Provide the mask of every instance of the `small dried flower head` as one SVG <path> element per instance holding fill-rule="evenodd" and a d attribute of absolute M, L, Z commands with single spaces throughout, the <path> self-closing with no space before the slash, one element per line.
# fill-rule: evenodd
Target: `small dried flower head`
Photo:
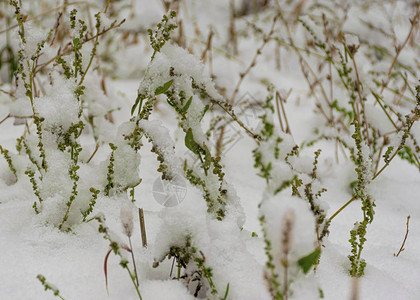
<path fill-rule="evenodd" d="M 120 216 L 120 217 L 124 231 L 125 234 L 129 237 L 131 237 L 133 229 L 133 211 L 131 206 L 129 205 L 124 205 L 121 207 Z"/>
<path fill-rule="evenodd" d="M 295 219 L 295 214 L 293 210 L 289 210 L 284 216 L 284 223 L 282 235 L 282 247 L 283 255 L 286 256 L 290 251 L 292 243 L 292 238 L 293 230 Z"/>

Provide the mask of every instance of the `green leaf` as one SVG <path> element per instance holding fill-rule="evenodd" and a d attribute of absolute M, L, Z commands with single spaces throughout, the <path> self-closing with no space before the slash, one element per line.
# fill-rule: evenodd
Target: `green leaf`
<path fill-rule="evenodd" d="M 317 249 L 310 253 L 310 254 L 299 259 L 297 263 L 301 268 L 306 275 L 312 267 L 312 266 L 316 264 L 320 256 L 321 252 L 321 251 L 318 247 Z"/>
<path fill-rule="evenodd" d="M 187 132 L 185 138 L 185 143 L 186 147 L 192 151 L 193 153 L 198 154 L 200 153 L 201 148 L 198 143 L 196 143 L 193 136 L 192 130 L 190 127 Z"/>
<path fill-rule="evenodd" d="M 352 189 L 353 193 L 358 184 L 358 180 L 353 180 L 355 181 L 350 182 L 349 187 L 350 185 L 351 191 Z"/>
<path fill-rule="evenodd" d="M 230 284 L 228 282 L 226 289 L 224 297 L 223 296 L 222 300 L 227 300 L 227 297 L 229 293 L 229 288 Z"/>
<path fill-rule="evenodd" d="M 133 115 L 136 108 L 140 101 L 141 96 L 142 95 L 138 94 L 134 104 L 132 107 L 131 111 L 131 115 Z M 140 106 L 139 111 L 141 108 Z"/>
<path fill-rule="evenodd" d="M 73 40 L 74 48 L 77 49 L 79 47 L 80 43 L 80 39 L 78 38 L 74 38 Z"/>
<path fill-rule="evenodd" d="M 209 109 L 209 105 L 206 105 L 204 109 L 201 114 L 200 121 L 202 120 L 205 114 L 208 110 Z"/>
<path fill-rule="evenodd" d="M 166 82 L 164 85 L 157 88 L 156 87 L 155 94 L 156 95 L 157 95 L 165 93 L 171 86 L 173 82 L 173 80 L 169 80 L 171 81 Z"/>
<path fill-rule="evenodd" d="M 205 154 L 204 167 L 208 169 L 209 167 L 210 169 L 211 161 L 211 156 L 210 151 L 206 145 L 205 147 Z"/>
<path fill-rule="evenodd" d="M 181 110 L 181 114 L 185 114 L 190 106 L 192 102 L 192 96 L 191 96 L 185 105 Z"/>
<path fill-rule="evenodd" d="M 404 145 L 400 151 L 398 153 L 401 159 L 406 160 L 411 164 L 415 164 L 414 154 L 413 154 L 411 150 L 408 146 Z"/>

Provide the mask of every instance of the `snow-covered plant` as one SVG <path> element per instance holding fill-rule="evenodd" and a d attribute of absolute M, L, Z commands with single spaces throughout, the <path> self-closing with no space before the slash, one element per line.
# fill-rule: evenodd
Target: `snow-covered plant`
<path fill-rule="evenodd" d="M 162 211 L 162 221 L 155 247 L 156 268 L 167 257 L 178 260 L 178 280 L 183 280 L 192 294 L 201 297 L 214 297 L 225 299 L 229 292 L 230 283 L 227 279 L 225 271 L 217 261 L 217 253 L 229 246 L 225 242 L 213 247 L 211 237 L 220 227 L 236 236 L 237 242 L 244 243 L 239 238 L 239 232 L 243 226 L 244 216 L 234 189 L 226 181 L 220 158 L 215 156 L 209 147 L 210 142 L 203 128 L 202 121 L 211 105 L 217 105 L 222 108 L 235 119 L 236 117 L 232 109 L 217 92 L 210 78 L 204 74 L 204 68 L 198 58 L 177 46 L 166 44 L 155 51 L 138 90 L 138 96 L 132 109 L 132 113 L 138 112 L 125 126 L 124 135 L 127 142 L 135 150 L 141 149 L 141 138 L 145 136 L 152 145 L 152 152 L 156 152 L 159 163 L 158 171 L 162 173 L 162 180 L 177 182 L 179 176 L 186 178 L 191 185 L 201 190 L 204 201 Z M 163 123 L 157 120 L 149 120 L 157 97 L 166 96 L 167 103 L 177 113 L 179 126 L 183 132 L 183 147 L 190 153 L 182 157 L 178 156 L 176 150 L 178 146 Z M 235 287 L 233 293 L 244 293 Z M 161 24 L 166 22 L 165 16 Z M 232 259 L 236 261 L 240 257 Z"/>
<path fill-rule="evenodd" d="M 44 287 L 45 290 L 51 290 L 55 296 L 63 300 L 65 299 L 60 295 L 60 292 L 57 287 L 56 287 L 52 284 L 46 281 L 46 279 L 43 275 L 39 274 L 38 276 L 37 274 L 37 278 L 41 283 Z"/>
<path fill-rule="evenodd" d="M 105 266 L 107 262 L 107 258 L 111 252 L 120 257 L 120 266 L 126 270 L 136 290 L 138 296 L 140 300 L 143 299 L 140 292 L 139 287 L 136 269 L 135 268 L 133 272 L 128 266 L 128 260 L 123 253 L 122 250 L 132 253 L 132 248 L 130 245 L 130 248 L 120 241 L 117 235 L 111 231 L 108 227 L 105 222 L 105 218 L 102 214 L 97 214 L 94 218 L 99 224 L 99 231 L 103 236 L 110 244 L 109 245 L 110 249 L 106 257 Z M 106 266 L 104 271 L 106 272 Z M 107 273 L 105 275 L 107 279 Z M 131 245 L 131 240 L 129 244 Z M 124 229 L 127 231 L 127 228 Z"/>
<path fill-rule="evenodd" d="M 0 233 L 18 236 L 11 245 L 23 241 L 29 252 L 40 246 L 37 256 L 50 255 L 42 243 L 54 244 L 54 239 L 83 240 L 94 252 L 72 257 L 82 262 L 87 257 L 103 258 L 97 251 L 103 241 L 93 229 L 97 227 L 110 246 L 104 249 L 106 288 L 112 252 L 128 274 L 134 288 L 118 296 L 151 299 L 314 299 L 331 297 L 340 284 L 369 272 L 369 281 L 379 275 L 368 270 L 378 254 L 370 246 L 381 248 L 380 264 L 394 251 L 373 235 L 386 203 L 412 210 L 410 196 L 396 203 L 388 191 L 407 181 L 392 177 L 396 172 L 388 166 L 404 167 L 396 158 L 401 158 L 420 170 L 419 127 L 415 123 L 420 117 L 420 87 L 415 89 L 419 76 L 418 30 L 420 10 L 419 1 L 329 1 L 323 0 L 279 1 L 154 1 L 140 0 L 32 1 L 4 0 L 0 5 L 8 8 L 0 11 L 0 114 L 1 135 L 0 158 L 0 213 L 6 214 L 6 229 Z M 160 176 L 151 189 L 153 196 L 164 194 L 154 188 L 161 183 L 178 197 L 176 203 L 167 202 L 157 211 L 150 190 L 150 181 Z M 56 296 L 76 294 L 78 290 L 60 283 L 60 291 L 39 274 L 40 282 Z M 121 95 L 131 95 L 131 83 L 114 80 L 142 78 L 135 101 L 123 103 Z M 404 256 L 410 255 L 407 217 L 407 231 L 403 242 Z M 143 249 L 138 241 L 139 230 L 133 212 L 142 211 L 139 216 Z M 363 295 L 372 295 L 378 292 L 363 283 Z M 43 237 L 28 244 L 28 231 Z M 65 243 L 76 254 L 79 243 Z M 85 284 L 95 293 L 104 286 L 91 287 L 93 280 Z M 271 88 L 265 102 L 261 88 Z M 393 267 L 394 274 L 408 274 L 402 264 L 401 273 Z M 351 204 L 360 206 L 360 210 L 345 209 Z M 329 206 L 336 207 L 331 216 L 327 216 Z M 10 220 L 19 215 L 19 225 Z M 251 148 L 254 156 L 254 173 L 252 167 Z M 353 298 L 357 298 L 358 289 L 354 287 Z M 11 146 L 17 136 L 16 151 Z M 141 181 L 140 173 L 146 184 L 137 187 Z M 239 130 L 230 136 L 231 127 Z M 347 214 L 359 211 L 360 217 Z M 160 19 L 162 8 L 168 12 Z M 402 290 L 400 297 L 410 298 Z M 100 267 L 95 277 L 103 275 Z"/>
<path fill-rule="evenodd" d="M 287 299 L 289 294 L 293 294 L 293 283 L 306 278 L 299 273 L 308 273 L 311 268 L 318 263 L 321 252 L 322 239 L 328 234 L 329 223 L 326 217 L 326 213 L 322 203 L 319 198 L 325 190 L 321 188 L 316 176 L 317 162 L 320 152 L 315 152 L 315 160 L 312 165 L 308 164 L 306 159 L 299 156 L 299 150 L 290 134 L 278 130 L 273 123 L 274 108 L 272 104 L 273 96 L 273 87 L 270 87 L 258 132 L 261 137 L 260 145 L 254 150 L 255 168 L 260 170 L 259 175 L 266 180 L 267 187 L 263 195 L 263 199 L 260 205 L 260 221 L 264 235 L 265 251 L 267 258 L 265 276 L 268 288 L 273 299 Z M 313 192 L 316 187 L 319 191 Z"/>
<path fill-rule="evenodd" d="M 355 188 L 355 196 L 362 201 L 362 209 L 364 217 L 362 223 L 356 222 L 354 229 L 350 231 L 351 237 L 349 241 L 352 246 L 351 254 L 349 257 L 351 264 L 350 274 L 353 276 L 360 276 L 364 274 L 364 269 L 367 263 L 361 258 L 361 254 L 365 241 L 366 229 L 368 224 L 372 223 L 374 216 L 374 208 L 375 204 L 370 192 L 369 193 L 368 187 L 373 177 L 372 170 L 372 162 L 369 154 L 369 147 L 364 143 L 360 131 L 360 127 L 356 120 L 355 123 L 355 132 L 353 136 L 355 141 L 357 150 L 356 167 L 356 171 L 358 175 L 357 185 Z"/>
<path fill-rule="evenodd" d="M 178 113 L 179 123 L 185 134 L 185 145 L 200 161 L 199 167 L 194 167 L 191 159 L 185 159 L 184 166 L 184 175 L 190 183 L 202 189 L 204 198 L 207 203 L 209 213 L 221 221 L 225 218 L 229 206 L 236 210 L 237 200 L 232 194 L 224 179 L 224 174 L 219 158 L 212 155 L 208 146 L 210 143 L 200 124 L 212 101 L 223 101 L 211 82 L 211 79 L 204 75 L 202 65 L 197 58 L 189 54 L 183 49 L 176 46 L 168 45 L 163 46 L 160 42 L 153 55 L 151 62 L 147 69 L 146 74 L 138 90 L 138 97 L 132 109 L 132 114 L 138 108 L 138 113 L 134 121 L 137 127 L 144 131 L 139 122 L 148 119 L 154 102 L 159 94 L 165 94 L 168 104 Z M 165 41 L 166 31 L 163 31 L 161 40 Z M 168 17 L 164 16 L 162 23 L 166 24 Z M 146 134 L 153 140 L 150 132 Z M 154 46 L 156 37 L 151 41 Z M 173 13 L 169 13 L 170 17 L 174 17 Z M 165 158 L 161 155 L 162 163 Z M 158 144 L 156 149 L 162 148 Z M 167 177 L 167 173 L 162 177 Z"/>
<path fill-rule="evenodd" d="M 18 179 L 17 172 L 15 166 L 13 164 L 11 157 L 9 153 L 9 150 L 5 149 L 0 145 L 0 151 L 4 158 L 6 160 L 10 170 L 13 174 L 15 178 L 15 181 L 19 180 Z"/>
<path fill-rule="evenodd" d="M 17 1 L 9 2 L 15 9 L 16 20 L 18 21 L 20 42 L 19 63 L 16 76 L 18 88 L 16 92 L 17 99 L 11 107 L 11 116 L 27 118 L 32 118 L 37 132 L 32 132 L 27 123 L 27 131 L 18 140 L 17 149 L 20 155 L 27 154 L 28 162 L 25 173 L 29 177 L 34 193 L 37 199 L 32 206 L 37 214 L 45 211 L 45 220 L 63 230 L 70 230 L 72 224 L 82 221 L 88 221 L 87 217 L 92 211 L 101 190 L 107 197 L 112 192 L 123 192 L 139 183 L 137 172 L 138 163 L 127 172 L 125 164 L 127 158 L 134 162 L 139 162 L 139 158 L 123 140 L 112 138 L 116 145 L 112 144 L 112 150 L 108 161 L 93 168 L 86 165 L 90 160 L 80 159 L 83 149 L 81 138 L 87 120 L 95 130 L 94 114 L 92 110 L 98 111 L 98 107 L 106 105 L 100 103 L 94 104 L 90 97 L 84 98 L 86 78 L 90 89 L 94 86 L 88 76 L 95 57 L 99 36 L 111 29 L 117 22 L 113 22 L 108 28 L 102 25 L 100 12 L 96 14 L 96 33 L 88 31 L 88 27 L 85 22 L 77 17 L 77 10 L 72 10 L 70 14 L 71 44 L 69 53 L 61 52 L 53 58 L 57 63 L 49 75 L 49 83 L 40 88 L 35 85 L 35 76 L 42 77 L 39 72 L 45 65 L 40 66 L 39 58 L 48 53 L 48 49 L 43 52 L 44 47 L 54 32 L 54 29 L 44 36 L 27 29 L 22 19 L 21 9 Z M 12 172 L 18 179 L 18 174 L 7 151 L 1 148 Z M 87 180 L 89 169 L 103 175 L 94 180 Z M 86 52 L 83 46 L 92 40 L 93 44 L 88 57 L 83 57 Z M 72 53 L 73 59 L 64 58 L 64 55 Z M 94 135 L 94 139 L 98 142 L 98 135 Z M 88 110 L 85 118 L 85 106 Z M 110 112 L 106 110 L 102 117 Z"/>
<path fill-rule="evenodd" d="M 229 284 L 227 285 L 224 298 L 222 296 L 221 291 L 218 291 L 213 281 L 213 273 L 212 268 L 206 265 L 206 259 L 203 251 L 199 250 L 194 246 L 192 245 L 191 236 L 186 236 L 185 240 L 185 244 L 180 246 L 176 245 L 172 245 L 167 256 L 169 260 L 172 258 L 177 261 L 177 274 L 175 278 L 178 280 L 183 279 L 188 283 L 190 289 L 195 297 L 199 296 L 200 291 L 208 285 L 211 295 L 220 299 L 224 299 L 225 299 L 229 289 Z M 185 271 L 181 277 L 181 271 L 183 267 Z M 156 261 L 155 266 L 160 265 Z M 203 280 L 206 280 L 207 284 L 203 282 Z"/>
<path fill-rule="evenodd" d="M 349 273 L 353 276 L 362 276 L 366 263 L 361 257 L 367 226 L 373 221 L 375 204 L 369 185 L 390 163 L 397 155 L 419 168 L 417 155 L 412 155 L 419 150 L 418 144 L 411 130 L 418 108 L 418 103 L 413 109 L 413 103 L 416 103 L 414 89 L 408 87 L 415 78 L 416 72 L 408 66 L 399 62 L 399 55 L 412 37 L 413 29 L 418 22 L 420 11 L 418 5 L 410 25 L 410 29 L 404 40 L 399 44 L 391 23 L 391 28 L 383 29 L 377 28 L 373 22 L 368 24 L 369 29 L 393 38 L 380 45 L 376 44 L 359 32 L 343 32 L 342 27 L 342 19 L 334 17 L 338 14 L 348 15 L 349 6 L 337 3 L 337 10 L 318 16 L 304 12 L 297 18 L 306 31 L 309 47 L 318 57 L 320 71 L 327 65 L 329 70 L 316 74 L 307 62 L 313 58 L 310 51 L 308 57 L 294 45 L 289 26 L 285 23 L 289 33 L 288 38 L 295 52 L 299 55 L 302 71 L 309 85 L 313 79 L 318 83 L 310 87 L 311 91 L 320 95 L 316 100 L 316 108 L 329 124 L 324 128 L 317 128 L 319 139 L 334 139 L 350 151 L 350 158 L 354 162 L 357 180 L 349 183 L 353 190 L 353 197 L 341 208 L 329 218 L 329 222 L 350 203 L 356 200 L 360 200 L 363 213 L 363 221 L 355 223 L 354 227 L 350 232 L 351 253 L 349 257 L 351 265 Z M 391 43 L 395 46 L 395 54 L 391 55 L 384 47 L 389 47 Z M 408 88 L 409 96 L 403 96 Z M 330 94 L 326 89 L 329 84 Z"/>
<path fill-rule="evenodd" d="M 360 127 L 357 121 L 354 121 L 355 127 L 355 132 L 353 135 L 357 150 L 357 156 L 355 160 L 356 168 L 356 172 L 358 175 L 357 185 L 354 190 L 354 196 L 351 201 L 360 199 L 362 204 L 363 220 L 355 223 L 354 227 L 350 232 L 351 237 L 349 241 L 352 246 L 351 254 L 349 257 L 351 264 L 350 275 L 359 277 L 363 275 L 366 262 L 361 258 L 361 254 L 366 238 L 365 239 L 367 225 L 373 222 L 374 214 L 374 210 L 375 204 L 372 196 L 369 190 L 369 184 L 389 165 L 393 158 L 397 156 L 404 147 L 407 139 L 410 135 L 410 131 L 415 121 L 419 120 L 420 114 L 420 88 L 418 85 L 416 98 L 417 104 L 410 115 L 406 115 L 404 127 L 401 129 L 399 145 L 395 146 L 389 146 L 384 156 L 385 165 L 378 171 L 374 174 L 373 172 L 372 161 L 367 144 L 364 142 L 360 132 Z"/>

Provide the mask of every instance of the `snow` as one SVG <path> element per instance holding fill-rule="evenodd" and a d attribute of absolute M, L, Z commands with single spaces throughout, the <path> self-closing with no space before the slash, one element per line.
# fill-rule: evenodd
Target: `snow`
<path fill-rule="evenodd" d="M 34 106 L 35 112 L 44 120 L 43 123 L 47 130 L 51 130 L 56 129 L 61 126 L 63 131 L 67 131 L 72 124 L 76 124 L 78 121 L 78 116 L 80 109 L 80 105 L 74 97 L 74 84 L 68 80 L 64 79 L 60 74 L 52 74 L 55 76 L 53 84 L 50 91 L 48 91 L 48 96 L 38 97 L 34 98 Z"/>
<path fill-rule="evenodd" d="M 354 196 L 351 184 L 358 178 L 349 151 L 336 142 L 337 137 L 354 149 L 353 128 L 340 111 L 331 111 L 317 83 L 309 88 L 295 52 L 289 46 L 284 24 L 278 25 L 274 35 L 279 40 L 268 43 L 240 87 L 237 99 L 247 94 L 262 104 L 267 94 L 266 83 L 271 82 L 283 97 L 291 91 L 284 107 L 292 133 L 281 131 L 274 97 L 274 113 L 265 119 L 274 126 L 273 135 L 260 141 L 250 137 L 234 122 L 230 129 L 238 134 L 226 133 L 234 141 L 222 148 L 220 163 L 225 174 L 220 181 L 213 163 L 205 173 L 197 156 L 185 147 L 186 130 L 191 129 L 195 142 L 208 146 L 213 156 L 219 128 L 207 134 L 212 117 L 226 116 L 220 108 L 212 106 L 203 119 L 201 114 L 210 100 L 227 101 L 262 41 L 262 34 L 255 33 L 257 27 L 266 33 L 276 9 L 276 4 L 236 20 L 239 53 L 232 57 L 229 33 L 229 1 L 180 1 L 178 17 L 183 20 L 184 48 L 176 44 L 180 30 L 172 32 L 172 39 L 150 60 L 153 52 L 148 45 L 147 28 L 154 29 L 164 13 L 162 3 L 139 0 L 127 4 L 112 1 L 109 14 L 101 13 L 102 26 L 108 26 L 116 19 L 128 18 L 124 25 L 103 35 L 98 46 L 98 54 L 84 80 L 84 92 L 79 101 L 74 93 L 80 80 L 66 79 L 60 66 L 49 66 L 37 73 L 32 107 L 22 83 L 8 82 L 7 64 L 3 53 L 0 88 L 0 146 L 7 149 L 16 172 L 17 181 L 4 156 L 0 153 L 0 299 L 57 299 L 51 290 L 45 291 L 36 275 L 41 274 L 66 299 L 139 299 L 127 271 L 120 266 L 121 258 L 128 260 L 128 267 L 132 272 L 134 255 L 142 299 L 223 299 L 228 287 L 227 299 L 271 299 L 266 250 L 268 238 L 275 272 L 282 292 L 287 279 L 289 299 L 345 299 L 350 298 L 358 286 L 360 299 L 420 299 L 420 234 L 419 169 L 397 156 L 378 177 L 374 179 L 377 155 L 364 140 L 361 145 L 363 193 L 375 200 L 375 219 L 368 227 L 362 257 L 367 263 L 364 275 L 356 281 L 349 274 L 350 232 L 363 219 L 360 200 L 355 200 L 331 220 L 330 233 L 320 242 L 316 236 L 316 219 L 305 196 L 305 187 L 310 185 L 313 193 L 326 189 L 314 202 L 329 218 Z M 384 82 L 395 53 L 395 46 L 405 41 L 417 6 L 407 1 L 347 1 L 349 10 L 345 13 L 336 5 L 333 12 L 322 8 L 329 1 L 311 0 L 297 9 L 292 2 L 283 1 L 284 15 L 290 22 L 297 10 L 322 42 L 341 29 L 337 50 L 344 51 L 341 42 L 359 47 L 356 56 L 366 119 L 381 134 L 388 134 L 382 155 L 390 145 L 396 149 L 400 144 L 404 133 L 393 133 L 395 128 L 370 92 L 375 92 L 403 118 L 414 109 L 415 96 L 404 85 L 403 75 L 414 92 L 418 77 L 418 31 L 414 30 L 412 39 L 402 51 L 394 68 L 401 73 L 392 76 L 388 88 L 379 93 L 375 81 Z M 289 23 L 296 45 L 318 78 L 308 71 L 310 81 L 319 80 L 328 95 L 347 111 L 351 111 L 349 92 L 342 88 L 341 81 L 333 67 L 332 91 L 323 51 L 310 45 L 311 37 L 299 23 Z M 183 118 L 167 103 L 165 95 L 158 95 L 149 120 L 131 116 L 130 112 L 138 91 L 153 99 L 156 89 L 171 80 L 176 100 L 182 90 L 191 103 Z M 27 38 L 24 55 L 30 57 L 58 20 L 55 10 L 25 24 Z M 172 180 L 167 180 L 179 203 L 173 207 L 161 206 L 155 198 L 154 182 L 162 178 L 155 149 L 163 159 Z M 90 7 L 90 16 L 104 8 L 94 0 L 73 4 L 62 17 L 61 26 L 68 26 L 68 12 L 74 7 L 78 9 L 78 17 L 88 20 L 86 5 Z M 215 202 L 222 193 L 226 204 L 226 215 L 222 222 L 214 218 L 203 196 L 207 193 Z M 240 120 L 255 133 L 262 133 L 263 125 L 258 117 L 264 109 L 242 114 L 234 107 Z M 62 30 L 54 44 L 48 44 L 37 62 L 41 65 L 53 57 L 69 41 L 60 36 L 70 33 Z M 23 11 L 30 18 L 57 6 L 57 1 L 41 0 L 40 5 L 25 1 Z M 321 251 L 320 262 L 305 275 L 298 261 L 317 249 Z M 178 277 L 178 262 L 167 255 L 177 247 L 186 251 L 190 260 Z M 1 45 L 10 45 L 16 55 L 19 48 L 17 30 L 0 33 Z M 267 180 L 258 176 L 259 170 L 254 167 L 254 154 L 261 153 L 262 163 L 271 167 Z M 85 124 L 79 138 L 72 134 L 63 150 L 64 134 L 80 120 Z M 213 32 L 211 68 L 209 58 L 201 60 L 210 26 Z M 148 246 L 142 246 L 138 208 L 143 208 Z M 110 253 L 107 262 L 108 288 L 105 284 L 104 263 L 111 242 L 115 242 L 122 257 Z M 293 193 L 290 187 L 278 192 L 278 187 L 295 177 L 301 184 Z M 184 177 L 187 166 L 206 188 L 193 184 Z M 319 111 L 319 106 L 341 123 L 332 128 Z M 135 148 L 131 143 L 130 136 L 138 128 L 145 135 Z M 26 170 L 32 170 L 42 202 L 35 195 Z M 84 223 L 82 213 L 88 210 L 94 198 L 92 190 L 99 190 L 92 212 Z M 92 43 L 83 48 L 83 70 L 88 65 Z M 42 146 L 32 119 L 34 114 L 41 119 Z M 281 45 L 281 68 L 277 69 L 274 62 L 276 45 Z M 407 230 L 406 217 L 410 216 L 409 233 L 402 252 L 397 256 Z M 420 138 L 420 124 L 414 123 L 411 133 L 414 139 Z M 77 159 L 71 145 L 75 141 L 83 147 Z M 314 151 L 322 149 L 314 176 Z M 23 136 L 25 145 L 18 154 L 16 139 Z M 325 11 L 329 23 L 325 32 L 320 14 Z M 75 199 L 69 204 L 75 181 L 74 174 L 78 177 Z M 211 99 L 192 87 L 193 82 L 205 90 Z M 71 67 L 75 57 L 71 54 L 63 57 Z M 97 216 L 109 233 L 100 232 Z M 309 146 L 309 142 L 321 136 L 329 137 Z M 299 155 L 290 155 L 296 144 L 300 146 Z M 0 31 L 7 27 L 5 18 L 0 18 Z M 417 145 L 408 137 L 407 144 L 413 150 Z M 66 210 L 69 218 L 59 230 Z M 392 113 L 392 120 L 400 126 L 402 122 Z M 211 283 L 203 274 L 211 269 Z M 339 55 L 332 53 L 333 61 L 339 64 Z M 40 212 L 36 214 L 32 206 L 35 201 Z M 48 168 L 41 167 L 43 154 Z M 353 62 L 348 58 L 347 67 L 353 68 Z M 109 195 L 104 191 L 111 180 Z M 238 11 L 243 1 L 235 1 Z M 387 53 L 371 45 L 387 48 Z M 4 9 L 5 14 L 12 14 L 14 10 Z M 404 98 L 394 94 L 403 90 Z M 71 171 L 76 163 L 79 169 Z"/>

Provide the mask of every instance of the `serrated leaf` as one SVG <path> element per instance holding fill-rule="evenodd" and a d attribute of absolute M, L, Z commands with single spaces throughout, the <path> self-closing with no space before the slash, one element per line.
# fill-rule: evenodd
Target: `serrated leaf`
<path fill-rule="evenodd" d="M 187 132 L 185 138 L 185 143 L 186 147 L 192 151 L 193 153 L 198 154 L 200 153 L 201 148 L 198 143 L 196 143 L 193 136 L 192 130 L 190 127 Z"/>
<path fill-rule="evenodd" d="M 190 106 L 192 102 L 192 96 L 191 96 L 185 105 L 181 110 L 181 114 L 185 114 Z"/>
<path fill-rule="evenodd" d="M 155 94 L 156 95 L 157 95 L 165 93 L 171 86 L 173 82 L 173 80 L 169 80 L 171 81 L 166 82 L 164 85 L 157 88 L 156 87 Z"/>
<path fill-rule="evenodd" d="M 310 254 L 299 259 L 297 263 L 301 268 L 304 273 L 307 274 L 312 267 L 312 266 L 316 264 L 320 256 L 321 252 L 322 251 L 318 248 L 311 252 Z"/>

